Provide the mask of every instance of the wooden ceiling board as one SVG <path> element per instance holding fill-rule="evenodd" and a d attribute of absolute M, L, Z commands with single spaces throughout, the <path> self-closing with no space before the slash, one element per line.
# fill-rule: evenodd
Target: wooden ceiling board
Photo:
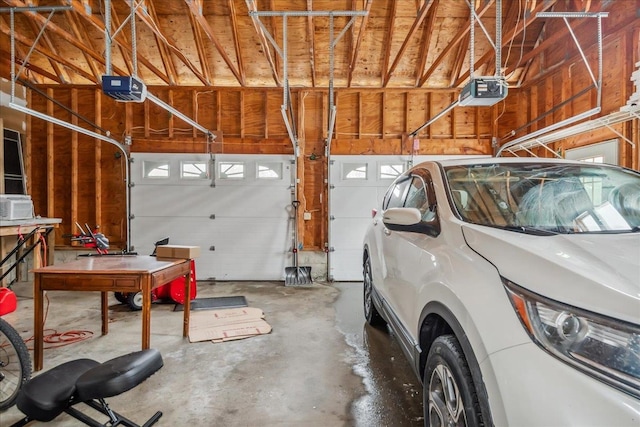
<path fill-rule="evenodd" d="M 458 89 L 467 82 L 470 66 L 469 26 L 470 12 L 467 0 L 371 0 L 315 0 L 142 0 L 135 18 L 138 76 L 148 85 L 235 87 L 282 87 L 284 75 L 284 59 L 276 53 L 268 40 L 259 34 L 260 27 L 249 14 L 249 6 L 260 12 L 300 12 L 301 16 L 287 16 L 287 58 L 288 82 L 292 87 L 327 88 L 332 70 L 334 87 Z M 131 8 L 127 0 L 70 0 L 73 11 L 55 13 L 29 58 L 29 74 L 23 77 L 35 83 L 94 84 L 105 71 L 104 19 L 106 5 L 111 3 L 113 28 L 122 27 L 111 45 L 113 74 L 132 75 L 133 50 L 129 20 Z M 562 62 L 569 51 L 575 53 L 561 20 L 536 18 L 534 12 L 540 10 L 573 11 L 577 10 L 606 11 L 615 3 L 608 1 L 549 0 L 532 2 L 503 1 L 503 38 L 502 64 L 508 72 L 510 85 L 522 83 L 550 64 L 540 63 L 541 68 L 530 66 L 543 51 L 547 61 Z M 15 35 L 17 44 L 18 62 L 23 61 L 46 21 L 47 12 L 19 12 L 15 14 Z M 309 17 L 307 12 L 346 11 L 361 11 L 370 6 L 368 18 L 358 17 L 334 47 L 334 68 L 330 69 L 329 20 L 327 16 Z M 475 75 L 495 73 L 495 51 L 480 26 L 476 25 L 473 49 L 475 58 Z M 495 0 L 473 2 L 490 37 L 495 34 Z M 283 44 L 283 16 L 261 16 L 260 21 L 282 50 Z M 0 15 L 0 56 L 7 57 L 10 33 L 8 13 Z M 350 18 L 334 16 L 334 35 L 339 35 Z M 0 0 L 0 7 L 23 7 L 28 4 L 26 0 Z M 622 14 L 605 19 L 605 30 L 626 19 Z M 39 0 L 38 6 L 58 6 L 67 4 L 67 0 Z M 544 46 L 544 40 L 563 34 L 563 45 Z M 574 20 L 585 31 L 593 27 L 595 20 L 587 24 Z M 424 8 L 433 7 L 433 20 Z M 7 66 L 0 68 L 6 79 Z"/>

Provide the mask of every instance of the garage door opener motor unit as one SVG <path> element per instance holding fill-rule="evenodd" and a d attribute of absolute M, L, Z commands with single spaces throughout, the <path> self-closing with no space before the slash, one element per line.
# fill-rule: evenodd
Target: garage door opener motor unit
<path fill-rule="evenodd" d="M 504 77 L 490 77 L 478 77 L 472 78 L 468 84 L 463 88 L 459 96 L 459 106 L 491 106 L 507 97 L 508 85 Z"/>
<path fill-rule="evenodd" d="M 146 99 L 147 89 L 144 83 L 134 77 L 128 76 L 114 76 L 104 75 L 102 78 L 103 93 L 119 101 L 130 102 L 142 102 Z"/>

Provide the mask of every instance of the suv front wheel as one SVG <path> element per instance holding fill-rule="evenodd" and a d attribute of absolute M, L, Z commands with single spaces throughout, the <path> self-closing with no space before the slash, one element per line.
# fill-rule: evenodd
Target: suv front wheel
<path fill-rule="evenodd" d="M 452 426 L 465 426 L 474 427 L 483 425 L 479 403 L 469 367 L 457 339 L 452 335 L 443 335 L 435 339 L 428 354 L 423 380 L 423 401 L 425 426 L 437 427 Z"/>
<path fill-rule="evenodd" d="M 379 313 L 375 305 L 373 298 L 373 280 L 370 260 L 367 254 L 365 258 L 363 266 L 363 274 L 364 278 L 363 289 L 364 314 L 367 321 L 371 326 L 380 327 L 387 325 L 385 321 Z"/>

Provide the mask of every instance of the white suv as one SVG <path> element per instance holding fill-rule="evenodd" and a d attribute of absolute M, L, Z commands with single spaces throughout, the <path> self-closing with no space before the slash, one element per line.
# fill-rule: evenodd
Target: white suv
<path fill-rule="evenodd" d="M 425 425 L 440 426 L 510 425 L 515 426 L 599 425 L 604 426 L 640 425 L 640 173 L 631 170 L 600 164 L 531 158 L 478 158 L 420 163 L 394 181 L 384 198 L 381 210 L 375 214 L 364 239 L 364 312 L 370 325 L 389 325 L 423 384 Z"/>

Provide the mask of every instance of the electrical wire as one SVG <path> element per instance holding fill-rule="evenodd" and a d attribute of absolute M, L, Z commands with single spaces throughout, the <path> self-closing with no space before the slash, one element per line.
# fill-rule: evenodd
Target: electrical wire
<path fill-rule="evenodd" d="M 53 329 L 44 329 L 49 309 L 50 301 L 45 292 L 46 304 L 43 321 L 43 343 L 48 344 L 43 347 L 45 349 L 56 348 L 72 344 L 86 340 L 93 336 L 93 332 L 86 330 L 71 330 L 60 333 Z M 30 351 L 35 349 L 28 344 L 35 340 L 34 335 L 24 340 L 24 341 Z M 44 333 L 50 331 L 47 335 Z"/>
<path fill-rule="evenodd" d="M 515 27 L 513 28 L 517 28 L 520 22 L 521 17 L 522 18 L 523 24 L 522 38 L 520 46 L 520 51 L 519 58 L 514 67 L 512 72 L 506 78 L 507 80 L 511 78 L 515 73 L 519 66 L 522 60 L 524 51 L 524 46 L 526 38 L 527 30 L 526 14 L 526 10 L 529 0 L 525 0 L 524 8 L 522 5 L 522 0 L 520 0 L 520 4 L 517 21 Z M 512 45 L 515 37 L 511 39 L 507 57 L 504 63 L 504 68 L 506 69 L 508 65 L 508 60 L 511 53 Z"/>

